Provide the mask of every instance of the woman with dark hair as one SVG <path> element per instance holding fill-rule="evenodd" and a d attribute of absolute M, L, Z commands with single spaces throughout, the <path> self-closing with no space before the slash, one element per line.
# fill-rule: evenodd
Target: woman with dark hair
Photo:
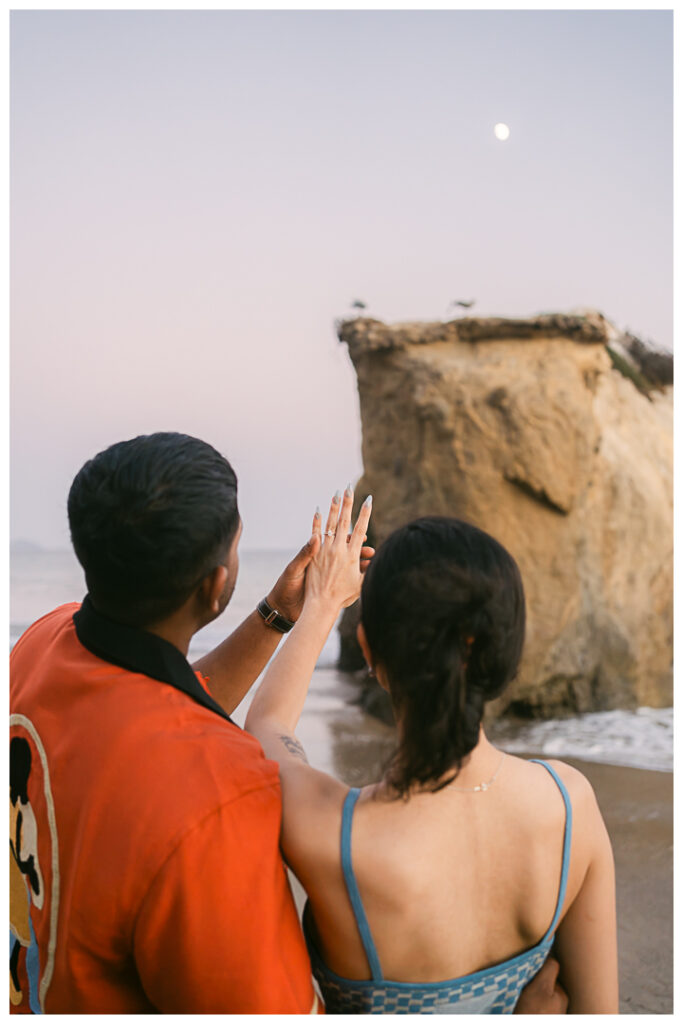
<path fill-rule="evenodd" d="M 614 871 L 610 842 L 591 787 L 578 771 L 560 762 L 528 761 L 505 754 L 489 742 L 481 725 L 485 702 L 500 695 L 516 674 L 523 647 L 525 620 L 524 590 L 516 562 L 496 540 L 470 524 L 446 517 L 424 517 L 394 531 L 368 565 L 359 558 L 371 510 L 368 498 L 350 537 L 352 494 L 348 487 L 342 500 L 334 498 L 323 538 L 319 513 L 314 522 L 315 556 L 308 570 L 305 607 L 284 648 L 273 661 L 253 699 L 245 724 L 280 767 L 283 802 L 281 842 L 284 856 L 309 896 L 303 920 L 312 963 L 328 1012 L 393 1013 L 512 1013 L 523 987 L 538 973 L 553 946 L 572 1013 L 618 1013 Z M 341 609 L 356 600 L 362 583 L 359 641 L 370 668 L 393 699 L 399 744 L 382 780 L 358 790 L 310 767 L 294 733 L 318 655 Z"/>

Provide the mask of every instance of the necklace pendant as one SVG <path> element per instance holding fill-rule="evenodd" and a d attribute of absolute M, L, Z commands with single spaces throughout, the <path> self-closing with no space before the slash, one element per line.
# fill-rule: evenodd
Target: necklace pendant
<path fill-rule="evenodd" d="M 485 782 L 483 782 L 479 788 L 483 791 L 485 791 L 489 788 L 487 783 Z"/>
<path fill-rule="evenodd" d="M 473 791 L 477 792 L 481 790 L 482 788 L 482 786 L 478 785 L 473 788 Z"/>

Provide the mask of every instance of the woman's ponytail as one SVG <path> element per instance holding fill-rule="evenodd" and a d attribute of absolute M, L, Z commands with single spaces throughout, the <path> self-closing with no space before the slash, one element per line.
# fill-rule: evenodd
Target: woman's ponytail
<path fill-rule="evenodd" d="M 524 598 L 519 570 L 509 554 L 495 540 L 469 524 L 444 517 L 428 517 L 397 530 L 379 550 L 367 572 L 361 598 L 361 618 L 375 664 L 382 665 L 388 678 L 400 735 L 399 744 L 389 768 L 388 779 L 399 794 L 406 795 L 412 787 L 438 790 L 454 779 L 463 760 L 477 745 L 485 702 L 499 695 L 517 671 L 524 636 Z"/>

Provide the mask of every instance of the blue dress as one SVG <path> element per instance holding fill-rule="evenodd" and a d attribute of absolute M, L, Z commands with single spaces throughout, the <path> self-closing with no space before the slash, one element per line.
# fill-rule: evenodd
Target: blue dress
<path fill-rule="evenodd" d="M 536 945 L 520 954 L 491 967 L 457 978 L 441 982 L 427 983 L 394 982 L 384 979 L 374 943 L 355 878 L 351 861 L 351 829 L 353 814 L 360 789 L 350 789 L 343 807 L 341 838 L 341 860 L 346 887 L 372 975 L 372 980 L 356 980 L 343 978 L 329 969 L 323 961 L 310 928 L 310 907 L 306 906 L 303 923 L 314 975 L 320 987 L 327 1013 L 379 1013 L 383 1014 L 420 1013 L 469 1014 L 500 1014 L 513 1012 L 522 989 L 542 967 L 549 953 L 565 897 L 569 865 L 572 824 L 571 804 L 566 788 L 552 767 L 544 761 L 535 760 L 547 769 L 557 784 L 563 797 L 566 810 L 560 888 L 554 916 L 546 933 Z"/>

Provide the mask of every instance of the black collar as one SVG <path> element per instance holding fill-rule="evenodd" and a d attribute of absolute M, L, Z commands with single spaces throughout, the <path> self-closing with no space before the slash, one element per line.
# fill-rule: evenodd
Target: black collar
<path fill-rule="evenodd" d="M 99 658 L 134 672 L 139 673 L 168 684 L 185 693 L 200 704 L 232 722 L 225 710 L 204 690 L 187 660 L 173 644 L 149 632 L 113 621 L 97 611 L 87 594 L 79 610 L 73 614 L 73 620 L 80 643 Z"/>

